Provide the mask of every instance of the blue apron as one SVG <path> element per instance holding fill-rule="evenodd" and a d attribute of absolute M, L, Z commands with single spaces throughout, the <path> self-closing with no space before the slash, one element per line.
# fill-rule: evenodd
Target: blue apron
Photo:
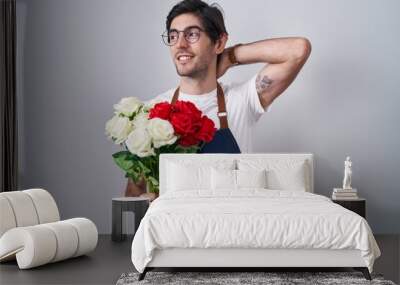
<path fill-rule="evenodd" d="M 214 139 L 209 142 L 204 144 L 201 149 L 199 149 L 198 153 L 241 153 L 240 149 L 233 135 L 228 126 L 227 117 L 224 94 L 222 88 L 218 82 L 217 83 L 218 115 L 220 122 L 220 129 L 215 132 Z M 175 91 L 171 103 L 175 103 L 177 101 L 179 94 L 179 86 Z"/>

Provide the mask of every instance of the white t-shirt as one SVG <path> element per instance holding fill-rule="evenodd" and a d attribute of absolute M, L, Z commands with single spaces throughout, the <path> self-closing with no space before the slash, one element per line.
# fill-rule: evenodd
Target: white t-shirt
<path fill-rule="evenodd" d="M 219 82 L 224 92 L 227 115 L 228 125 L 239 146 L 242 153 L 251 153 L 253 148 L 253 132 L 255 124 L 264 112 L 270 111 L 270 105 L 264 110 L 259 99 L 255 82 L 257 74 L 250 79 L 241 83 L 232 83 L 226 84 Z M 208 117 L 213 120 L 217 129 L 221 126 L 217 114 L 218 110 L 217 95 L 217 89 L 214 89 L 213 91 L 199 95 L 193 95 L 184 93 L 180 91 L 178 100 L 189 101 L 193 103 Z M 177 87 L 174 87 L 163 93 L 158 95 L 148 102 L 160 102 L 164 101 L 171 102 L 174 93 Z"/>

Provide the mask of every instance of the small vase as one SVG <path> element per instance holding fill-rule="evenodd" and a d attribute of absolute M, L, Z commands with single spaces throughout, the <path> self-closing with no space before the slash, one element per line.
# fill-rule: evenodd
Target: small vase
<path fill-rule="evenodd" d="M 142 178 L 136 183 L 130 178 L 128 178 L 127 185 L 125 191 L 125 197 L 138 197 L 145 193 L 146 193 L 146 182 L 144 178 Z"/>

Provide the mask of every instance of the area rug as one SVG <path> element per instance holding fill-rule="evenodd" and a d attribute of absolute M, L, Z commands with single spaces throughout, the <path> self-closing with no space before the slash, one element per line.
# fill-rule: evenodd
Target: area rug
<path fill-rule="evenodd" d="M 116 285 L 153 284 L 161 285 L 168 284 L 172 285 L 197 284 L 230 285 L 265 284 L 269 285 L 316 284 L 340 285 L 355 284 L 368 284 L 391 285 L 395 285 L 393 281 L 386 280 L 380 275 L 372 274 L 373 281 L 366 280 L 361 272 L 157 272 L 151 271 L 146 274 L 145 280 L 138 281 L 139 273 L 125 273 L 121 275 L 116 284 Z"/>

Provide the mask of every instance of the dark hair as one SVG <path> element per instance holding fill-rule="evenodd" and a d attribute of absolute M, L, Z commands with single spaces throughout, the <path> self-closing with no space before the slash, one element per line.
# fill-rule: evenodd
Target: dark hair
<path fill-rule="evenodd" d="M 210 38 L 213 43 L 214 43 L 220 38 L 223 33 L 227 33 L 225 26 L 223 15 L 221 11 L 217 6 L 218 4 L 214 3 L 210 5 L 200 0 L 183 0 L 175 5 L 168 14 L 166 22 L 166 30 L 169 31 L 172 21 L 176 17 L 182 14 L 187 13 L 192 13 L 199 17 L 202 24 L 206 32 Z"/>

